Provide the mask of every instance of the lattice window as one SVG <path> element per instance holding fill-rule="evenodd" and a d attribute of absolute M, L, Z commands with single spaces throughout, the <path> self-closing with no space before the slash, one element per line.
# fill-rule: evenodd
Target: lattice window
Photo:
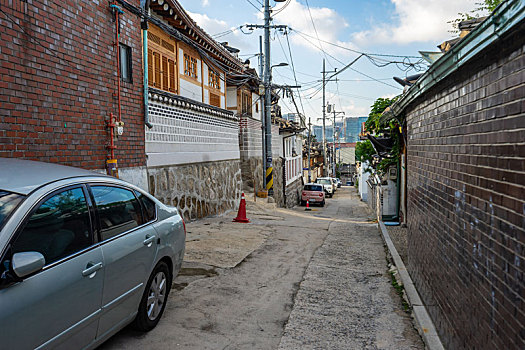
<path fill-rule="evenodd" d="M 176 49 L 172 39 L 158 28 L 152 25 L 151 28 L 155 33 L 148 31 L 148 85 L 156 88 L 175 93 L 177 93 L 177 70 Z"/>
<path fill-rule="evenodd" d="M 220 90 L 220 74 L 217 72 L 211 69 L 209 69 L 209 85 L 212 89 L 213 88 Z"/>
<path fill-rule="evenodd" d="M 184 74 L 188 76 L 196 79 L 198 78 L 197 71 L 197 60 L 195 57 L 191 56 L 187 53 L 184 53 Z"/>

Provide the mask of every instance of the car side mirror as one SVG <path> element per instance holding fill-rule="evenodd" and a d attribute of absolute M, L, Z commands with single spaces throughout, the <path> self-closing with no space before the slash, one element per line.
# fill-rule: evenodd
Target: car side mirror
<path fill-rule="evenodd" d="M 15 253 L 12 258 L 11 262 L 12 270 L 17 277 L 22 278 L 40 270 L 45 266 L 45 258 L 41 253 L 32 251 L 30 252 L 25 252 Z"/>

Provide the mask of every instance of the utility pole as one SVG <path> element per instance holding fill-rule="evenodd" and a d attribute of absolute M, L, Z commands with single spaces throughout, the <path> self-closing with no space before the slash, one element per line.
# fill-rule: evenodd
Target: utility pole
<path fill-rule="evenodd" d="M 262 124 L 261 126 L 262 144 L 262 152 L 263 172 L 262 177 L 263 175 L 263 184 L 266 189 L 266 171 L 267 167 L 266 162 L 266 121 L 264 109 L 265 107 L 265 103 L 261 98 L 261 110 L 262 116 L 261 120 Z M 261 79 L 264 77 L 264 62 L 263 45 L 263 41 L 262 36 L 259 36 L 260 51 L 259 52 L 259 75 Z M 259 90 L 259 96 L 261 95 Z"/>
<path fill-rule="evenodd" d="M 323 99 L 323 104 L 322 109 L 323 115 L 322 119 L 323 119 L 322 139 L 323 162 L 323 176 L 328 176 L 328 167 L 326 153 L 326 124 L 325 119 L 326 121 L 326 95 L 325 88 L 326 84 L 335 74 L 327 80 L 326 77 L 326 73 L 334 73 L 338 70 L 330 71 L 326 71 L 325 66 L 325 59 L 323 59 L 322 83 Z"/>
<path fill-rule="evenodd" d="M 311 120 L 309 117 L 308 130 L 308 143 L 307 147 L 308 151 L 308 155 L 307 159 L 308 163 L 308 181 L 306 182 L 310 183 L 311 181 L 311 160 L 310 156 L 311 150 Z"/>
<path fill-rule="evenodd" d="M 264 128 L 263 161 L 265 169 L 264 183 L 269 195 L 273 195 L 273 174 L 271 134 L 271 86 L 270 43 L 270 29 L 288 28 L 286 25 L 270 25 L 271 18 L 270 15 L 270 0 L 264 0 L 264 25 L 247 24 L 246 27 L 250 30 L 264 28 L 264 61 L 263 78 L 265 94 L 264 95 L 264 113 L 263 120 Z M 276 2 L 282 2 L 282 0 L 276 0 Z"/>
<path fill-rule="evenodd" d="M 264 56 L 265 64 L 265 72 L 264 76 L 265 90 L 265 133 L 266 165 L 265 183 L 269 195 L 273 194 L 273 169 L 272 156 L 271 133 L 271 97 L 270 56 L 270 9 L 269 0 L 264 0 L 264 32 L 265 52 Z"/>
<path fill-rule="evenodd" d="M 322 141 L 323 163 L 323 176 L 327 176 L 327 165 L 326 152 L 325 121 L 326 116 L 325 109 L 326 111 L 325 89 L 325 78 L 326 74 L 325 67 L 325 59 L 323 59 L 322 83 L 323 95 L 322 116 L 323 125 L 322 132 Z"/>
<path fill-rule="evenodd" d="M 334 179 L 336 176 L 336 142 L 335 138 L 336 130 L 336 118 L 335 105 L 336 104 L 332 105 L 333 111 L 333 157 L 332 155 L 333 161 L 333 167 L 332 171 Z"/>

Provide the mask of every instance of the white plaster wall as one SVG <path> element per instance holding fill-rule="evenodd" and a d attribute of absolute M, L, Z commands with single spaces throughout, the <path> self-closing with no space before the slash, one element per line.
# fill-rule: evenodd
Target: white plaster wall
<path fill-rule="evenodd" d="M 368 179 L 370 175 L 369 173 L 364 171 L 369 166 L 367 162 L 363 162 L 361 165 L 359 173 L 359 193 L 363 201 L 367 201 L 368 193 L 368 185 L 366 182 Z"/>
<path fill-rule="evenodd" d="M 181 76 L 184 75 L 184 52 L 182 48 L 179 48 L 179 61 L 178 59 L 179 65 L 179 73 Z"/>
<path fill-rule="evenodd" d="M 202 79 L 203 83 L 205 86 L 209 86 L 209 79 L 208 68 L 207 64 L 203 62 L 202 65 L 203 70 Z"/>
<path fill-rule="evenodd" d="M 221 108 L 225 108 L 226 102 L 225 96 L 222 96 L 221 94 L 220 101 L 220 106 Z"/>
<path fill-rule="evenodd" d="M 130 167 L 128 168 L 123 168 L 119 169 L 119 178 L 132 184 L 146 191 L 149 191 L 148 184 L 147 175 L 147 171 L 146 167 Z"/>
<path fill-rule="evenodd" d="M 272 131 L 272 157 L 275 159 L 279 157 L 284 157 L 283 146 L 283 137 L 279 134 L 279 130 L 278 126 L 272 125 L 271 129 Z"/>
<path fill-rule="evenodd" d="M 202 87 L 201 86 L 183 79 L 180 79 L 180 94 L 181 96 L 189 98 L 196 101 L 201 102 L 203 101 L 202 91 Z"/>
<path fill-rule="evenodd" d="M 237 89 L 234 87 L 227 87 L 226 94 L 226 107 L 236 107 L 237 105 Z"/>
<path fill-rule="evenodd" d="M 203 102 L 207 104 L 210 104 L 209 93 L 210 92 L 206 89 L 204 89 L 204 93 Z"/>
<path fill-rule="evenodd" d="M 254 119 L 261 120 L 262 116 L 262 101 L 259 95 L 254 93 L 252 93 L 252 116 Z M 256 104 L 258 104 L 258 112 L 256 112 Z"/>

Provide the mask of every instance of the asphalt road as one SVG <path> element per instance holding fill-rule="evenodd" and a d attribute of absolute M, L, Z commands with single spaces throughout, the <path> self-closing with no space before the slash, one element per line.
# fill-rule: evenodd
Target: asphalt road
<path fill-rule="evenodd" d="M 124 329 L 99 348 L 102 349 L 368 349 L 423 349 L 423 345 L 390 282 L 384 248 L 376 224 L 370 221 L 366 205 L 360 202 L 352 188 L 341 188 L 324 208 L 313 207 L 311 211 L 305 211 L 303 207 L 280 209 L 249 202 L 247 211 L 251 224 L 231 224 L 229 217 L 207 219 L 188 224 L 188 252 L 182 275 L 176 279 L 162 320 L 154 330 L 146 334 Z"/>

